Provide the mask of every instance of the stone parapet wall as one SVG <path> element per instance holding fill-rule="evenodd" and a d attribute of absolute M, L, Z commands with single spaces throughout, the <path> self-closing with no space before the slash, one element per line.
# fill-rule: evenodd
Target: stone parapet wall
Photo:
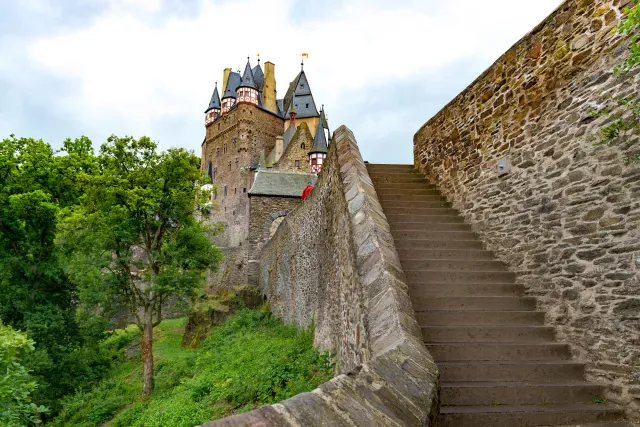
<path fill-rule="evenodd" d="M 320 425 L 343 426 L 363 425 L 416 426 L 436 426 L 438 405 L 438 376 L 436 367 L 424 344 L 407 292 L 406 280 L 395 249 L 389 227 L 351 130 L 343 126 L 336 130 L 327 161 L 311 195 L 284 220 L 276 233 L 263 250 L 261 260 L 261 290 L 268 298 L 274 313 L 286 321 L 305 328 L 315 322 L 315 339 L 320 349 L 336 353 L 338 376 L 311 392 L 301 394 L 278 404 L 266 406 L 251 412 L 208 423 L 204 426 L 313 426 Z"/>
<path fill-rule="evenodd" d="M 593 137 L 603 124 L 622 113 L 617 107 L 610 117 L 595 118 L 590 112 L 606 105 L 617 106 L 611 98 L 640 93 L 638 72 L 619 79 L 611 74 L 612 68 L 623 60 L 627 51 L 624 39 L 612 31 L 622 15 L 622 7 L 632 5 L 632 1 L 570 0 L 560 6 L 551 16 L 515 45 L 416 133 L 414 139 L 415 164 L 453 202 L 486 243 L 518 276 L 530 295 L 538 296 L 539 307 L 547 312 L 547 323 L 557 327 L 560 339 L 570 343 L 575 357 L 587 364 L 588 379 L 608 384 L 610 400 L 624 404 L 633 412 L 640 408 L 640 168 L 624 163 L 625 154 L 639 144 L 637 135 L 611 147 L 594 146 Z M 506 158 L 509 172 L 499 178 L 497 162 Z"/>

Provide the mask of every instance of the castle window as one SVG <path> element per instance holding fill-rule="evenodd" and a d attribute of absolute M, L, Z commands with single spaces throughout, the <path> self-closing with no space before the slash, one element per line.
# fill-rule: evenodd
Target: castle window
<path fill-rule="evenodd" d="M 301 149 L 306 149 L 306 147 L 304 143 L 303 142 L 300 146 Z"/>
<path fill-rule="evenodd" d="M 243 192 L 246 193 L 246 188 L 243 188 Z"/>
<path fill-rule="evenodd" d="M 307 108 L 309 108 L 309 104 L 307 102 L 306 107 Z"/>
<path fill-rule="evenodd" d="M 237 188 L 234 188 L 234 194 L 237 194 Z"/>
<path fill-rule="evenodd" d="M 226 198 L 227 194 L 227 185 L 225 185 L 224 188 L 224 195 Z M 226 207 L 225 210 L 226 212 Z"/>
<path fill-rule="evenodd" d="M 300 165 L 300 164 L 299 160 L 296 160 L 295 163 L 295 167 L 299 167 Z"/>
<path fill-rule="evenodd" d="M 229 170 L 231 170 L 231 162 L 228 163 Z"/>
<path fill-rule="evenodd" d="M 212 163 L 210 160 L 208 163 L 207 174 L 209 177 L 209 178 L 213 179 L 213 174 Z"/>

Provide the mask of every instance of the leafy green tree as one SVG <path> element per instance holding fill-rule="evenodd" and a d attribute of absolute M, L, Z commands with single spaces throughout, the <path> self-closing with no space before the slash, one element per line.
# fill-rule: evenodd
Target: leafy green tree
<path fill-rule="evenodd" d="M 11 137 L 0 141 L 0 320 L 16 329 L 25 331 L 35 343 L 35 350 L 25 355 L 24 362 L 40 385 L 33 393 L 34 400 L 47 406 L 55 413 L 60 398 L 85 382 L 93 380 L 108 362 L 95 356 L 91 343 L 93 338 L 87 336 L 76 318 L 75 301 L 75 287 L 64 270 L 55 240 L 60 207 L 75 205 L 83 191 L 82 175 L 96 173 L 98 164 L 91 148 L 91 141 L 86 138 L 65 141 L 61 151 L 55 152 L 50 145 L 41 140 Z"/>
<path fill-rule="evenodd" d="M 86 176 L 86 190 L 80 206 L 65 209 L 59 242 L 64 247 L 69 259 L 68 270 L 80 286 L 80 301 L 104 312 L 118 303 L 125 303 L 142 333 L 143 395 L 149 395 L 153 389 L 153 329 L 162 319 L 162 307 L 171 295 L 189 296 L 203 284 L 206 271 L 217 266 L 222 253 L 212 245 L 208 234 L 210 230 L 196 219 L 195 214 L 207 195 L 198 193 L 195 183 L 203 178 L 199 168 L 199 159 L 193 154 L 182 149 L 170 149 L 159 154 L 156 144 L 146 137 L 136 140 L 130 137 L 120 138 L 113 136 L 100 148 L 100 173 Z"/>
<path fill-rule="evenodd" d="M 625 113 L 621 116 L 599 129 L 599 139 L 596 145 L 607 145 L 613 143 L 618 142 L 620 138 L 632 134 L 637 134 L 640 129 L 640 101 L 635 94 L 614 100 L 618 105 L 623 107 Z M 629 47 L 630 54 L 625 61 L 614 68 L 614 72 L 619 77 L 623 77 L 637 67 L 640 63 L 640 0 L 634 0 L 635 5 L 630 8 L 624 8 L 625 17 L 620 23 L 617 28 L 618 32 L 629 37 L 630 42 Z M 629 163 L 636 162 L 640 162 L 640 151 L 632 150 L 625 160 Z M 606 108 L 592 113 L 595 117 L 607 116 L 611 114 L 610 109 Z"/>
<path fill-rule="evenodd" d="M 13 427 L 33 425 L 41 423 L 40 415 L 48 411 L 44 406 L 38 406 L 32 402 L 31 394 L 38 386 L 21 362 L 22 356 L 27 352 L 34 350 L 34 343 L 26 335 L 0 323 L 0 425 Z"/>

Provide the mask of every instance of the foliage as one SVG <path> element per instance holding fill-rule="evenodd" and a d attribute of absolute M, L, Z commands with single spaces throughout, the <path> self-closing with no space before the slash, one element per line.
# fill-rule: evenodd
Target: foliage
<path fill-rule="evenodd" d="M 157 145 L 146 136 L 136 140 L 130 137 L 120 138 L 112 136 L 101 147 L 99 159 L 99 172 L 85 177 L 86 190 L 79 205 L 65 209 L 58 242 L 64 249 L 68 259 L 67 269 L 79 287 L 80 302 L 106 313 L 117 303 L 124 301 L 140 330 L 144 330 L 143 359 L 146 375 L 143 393 L 148 394 L 153 387 L 152 329 L 161 322 L 163 305 L 171 295 L 190 296 L 203 284 L 206 270 L 216 267 L 223 255 L 210 242 L 210 229 L 194 217 L 199 205 L 204 203 L 207 194 L 200 194 L 194 184 L 203 178 L 199 168 L 199 158 L 183 149 L 171 149 L 161 153 L 157 152 Z"/>
<path fill-rule="evenodd" d="M 28 339 L 26 335 L 0 323 L 0 425 L 14 427 L 32 425 L 41 423 L 39 415 L 48 411 L 44 406 L 38 406 L 32 402 L 31 393 L 36 389 L 37 385 L 21 362 L 24 353 L 35 350 L 33 341 Z"/>
<path fill-rule="evenodd" d="M 634 94 L 623 98 L 618 98 L 613 100 L 624 112 L 618 117 L 612 118 L 610 122 L 600 128 L 598 141 L 595 145 L 602 145 L 617 144 L 630 135 L 637 134 L 640 129 L 640 102 Z M 629 47 L 630 55 L 625 61 L 614 68 L 614 72 L 621 77 L 633 70 L 640 64 L 640 0 L 635 0 L 633 8 L 625 8 L 624 12 L 626 16 L 617 27 L 618 32 L 629 37 L 630 43 Z M 640 162 L 640 151 L 632 150 L 624 160 L 628 163 Z M 606 108 L 596 112 L 592 112 L 593 117 L 612 116 L 611 109 Z M 637 141 L 630 141 L 629 146 L 634 146 Z"/>
<path fill-rule="evenodd" d="M 55 240 L 60 208 L 75 205 L 84 190 L 83 175 L 95 173 L 98 166 L 91 147 L 91 141 L 86 138 L 65 141 L 62 150 L 55 152 L 48 144 L 39 139 L 10 137 L 0 141 L 0 320 L 16 329 L 25 331 L 35 343 L 35 350 L 24 355 L 24 364 L 32 373 L 40 386 L 33 392 L 33 400 L 48 406 L 55 414 L 59 398 L 86 382 L 94 380 L 104 371 L 107 361 L 94 351 L 94 343 L 103 330 L 93 322 L 79 323 L 75 316 L 75 287 L 64 270 Z"/>
<path fill-rule="evenodd" d="M 196 350 L 187 350 L 179 346 L 185 320 L 164 320 L 159 326 L 156 335 L 156 390 L 147 398 L 140 398 L 138 392 L 142 379 L 134 360 L 125 360 L 114 367 L 111 374 L 92 389 L 65 399 L 63 410 L 52 426 L 65 426 L 92 427 L 110 420 L 109 425 L 114 427 L 135 426 L 194 426 L 210 420 L 253 409 L 261 405 L 274 403 L 302 392 L 311 390 L 332 377 L 334 369 L 329 356 L 319 354 L 313 347 L 313 330 L 299 331 L 293 326 L 284 324 L 266 312 L 244 309 L 213 329 L 212 335 Z M 130 329 L 126 335 L 133 333 Z"/>

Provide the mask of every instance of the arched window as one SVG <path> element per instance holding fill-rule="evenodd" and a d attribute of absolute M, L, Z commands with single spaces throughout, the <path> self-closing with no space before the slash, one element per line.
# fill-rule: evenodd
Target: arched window
<path fill-rule="evenodd" d="M 209 161 L 208 164 L 207 174 L 209 177 L 209 178 L 213 180 L 213 172 L 212 161 Z"/>
<path fill-rule="evenodd" d="M 306 147 L 304 143 L 305 142 L 301 143 L 300 148 L 302 149 L 306 149 Z"/>

